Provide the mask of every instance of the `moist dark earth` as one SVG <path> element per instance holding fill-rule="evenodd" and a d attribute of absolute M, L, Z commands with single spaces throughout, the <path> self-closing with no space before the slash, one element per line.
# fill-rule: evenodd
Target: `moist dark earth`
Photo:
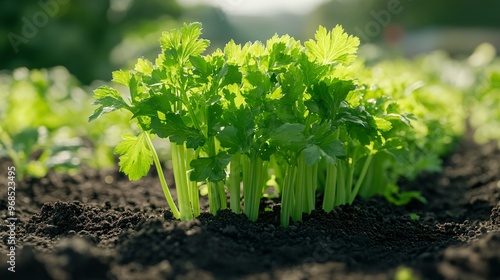
<path fill-rule="evenodd" d="M 293 224 L 288 228 L 279 227 L 279 201 L 262 199 L 262 212 L 257 222 L 249 222 L 244 215 L 236 215 L 225 209 L 214 216 L 207 213 L 205 200 L 204 213 L 194 221 L 184 222 L 173 219 L 154 173 L 136 182 L 130 182 L 120 172 L 97 170 L 83 167 L 77 175 L 63 175 L 52 172 L 42 179 L 29 178 L 17 183 L 16 211 L 17 217 L 16 237 L 17 245 L 15 274 L 7 270 L 7 226 L 3 222 L 1 228 L 0 279 L 248 279 L 500 279 L 500 152 L 497 143 L 477 145 L 468 137 L 458 144 L 455 152 L 443 159 L 444 167 L 441 173 L 423 174 L 412 182 L 401 181 L 400 186 L 405 190 L 420 190 L 428 203 L 414 202 L 402 207 L 393 206 L 381 197 L 358 199 L 351 205 L 342 206 L 327 214 L 320 210 L 304 216 L 303 222 Z M 6 186 L 0 201 L 1 219 L 7 218 Z M 6 175 L 0 176 L 0 185 L 7 186 L 7 168 L 11 163 L 3 159 L 0 164 Z"/>

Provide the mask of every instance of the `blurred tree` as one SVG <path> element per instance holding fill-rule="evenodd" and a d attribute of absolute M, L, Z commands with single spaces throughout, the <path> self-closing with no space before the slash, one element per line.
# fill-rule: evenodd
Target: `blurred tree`
<path fill-rule="evenodd" d="M 143 37 L 152 32 L 160 33 L 159 29 L 168 29 L 180 17 L 182 10 L 175 0 L 61 0 L 44 0 L 36 1 L 22 0 L 14 1 L 0 1 L 0 36 L 5 39 L 0 40 L 0 69 L 12 69 L 23 66 L 30 68 L 44 68 L 59 65 L 65 66 L 85 84 L 97 79 L 109 80 L 112 71 L 128 62 L 125 55 L 112 60 L 110 55 L 117 45 L 122 44 L 121 53 L 126 53 L 127 44 L 123 45 L 124 40 L 134 33 L 143 32 Z M 146 50 L 153 47 L 142 42 L 141 49 Z M 154 47 L 158 45 L 156 36 Z"/>
<path fill-rule="evenodd" d="M 405 0 L 398 0 L 404 6 L 404 10 L 399 14 L 394 16 L 394 20 L 405 25 L 408 29 L 413 29 L 433 26 L 444 27 L 448 26 L 457 27 L 500 27 L 500 20 L 499 16 L 500 8 L 500 1 L 494 0 L 485 0 L 479 1 L 467 0 L 443 1 L 421 0 L 417 1 Z M 377 0 L 377 4 L 376 9 L 383 9 L 389 0 Z"/>
<path fill-rule="evenodd" d="M 365 24 L 369 18 L 370 11 L 374 9 L 376 4 L 376 0 L 354 0 L 348 1 L 332 0 L 320 6 L 310 14 L 309 13 L 307 30 L 311 30 L 307 37 L 312 37 L 314 30 L 316 30 L 318 25 L 322 25 L 328 28 L 333 28 L 337 23 L 343 26 L 347 33 L 359 36 L 356 31 L 363 29 Z"/>
<path fill-rule="evenodd" d="M 500 10 L 500 1 L 494 0 L 473 1 L 469 0 L 443 1 L 421 0 L 417 1 L 407 0 L 332 0 L 319 7 L 309 15 L 309 29 L 314 30 L 315 26 L 321 24 L 331 28 L 336 24 L 342 24 L 349 33 L 359 36 L 364 41 L 375 41 L 386 35 L 385 31 L 388 27 L 392 33 L 401 31 L 393 26 L 397 26 L 409 31 L 427 28 L 446 27 L 465 27 L 496 28 L 500 27 L 500 20 L 498 14 Z"/>

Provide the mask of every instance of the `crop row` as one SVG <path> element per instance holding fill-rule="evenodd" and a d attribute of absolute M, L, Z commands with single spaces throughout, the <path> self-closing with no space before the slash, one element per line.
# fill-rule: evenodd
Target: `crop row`
<path fill-rule="evenodd" d="M 208 55 L 203 54 L 210 42 L 201 38 L 201 24 L 193 23 L 163 34 L 160 40 L 162 51 L 154 63 L 140 58 L 133 71 L 114 71 L 113 80 L 128 87 L 130 96 L 127 100 L 114 88 L 103 86 L 95 91 L 97 108 L 90 120 L 112 111 L 123 109 L 130 111 L 142 131 L 139 135 L 126 135 L 115 150 L 120 156 L 120 168 L 133 180 L 146 175 L 153 162 L 162 171 L 151 141 L 152 136 L 169 139 L 179 206 L 174 203 L 165 180 L 159 175 L 165 195 L 175 217 L 187 220 L 199 215 L 199 189 L 202 184 L 207 187 L 211 213 L 226 208 L 226 192 L 229 192 L 231 210 L 239 214 L 242 198 L 244 212 L 250 220 L 257 220 L 261 196 L 270 184 L 281 198 L 281 225 L 288 226 L 290 219 L 300 221 L 303 213 L 310 213 L 316 206 L 316 193 L 322 194 L 322 208 L 328 212 L 336 206 L 352 202 L 358 196 L 384 195 L 394 203 L 403 204 L 413 198 L 424 200 L 417 192 L 400 193 L 396 185 L 399 176 L 412 178 L 423 170 L 439 170 L 441 157 L 464 131 L 465 110 L 463 104 L 464 94 L 438 79 L 434 80 L 431 73 L 413 70 L 411 65 L 392 63 L 367 68 L 355 58 L 360 40 L 346 34 L 339 25 L 330 31 L 322 27 L 317 30 L 315 39 L 302 43 L 289 36 L 274 36 L 265 43 L 257 42 L 240 45 L 232 42 Z"/>
<path fill-rule="evenodd" d="M 410 61 L 402 59 L 364 62 L 356 56 L 359 39 L 345 33 L 339 25 L 330 31 L 320 26 L 313 40 L 302 43 L 289 36 L 274 36 L 267 41 L 239 45 L 231 41 L 224 48 L 205 55 L 209 41 L 201 38 L 201 23 L 192 23 L 163 34 L 160 40 L 162 51 L 154 62 L 140 58 L 133 70 L 113 72 L 113 81 L 120 86 L 103 85 L 94 91 L 94 114 L 87 94 L 67 72 L 59 68 L 48 71 L 17 69 L 12 76 L 2 74 L 2 99 L 8 101 L 0 105 L 0 144 L 0 157 L 9 156 L 21 172 L 33 176 L 43 177 L 49 168 L 75 168 L 83 162 L 100 168 L 113 161 L 112 146 L 117 135 L 122 133 L 122 140 L 113 151 L 120 157 L 119 168 L 133 180 L 141 179 L 155 165 L 167 201 L 175 217 L 188 221 L 200 214 L 199 194 L 207 191 L 211 213 L 227 208 L 227 194 L 232 212 L 244 212 L 251 221 L 258 218 L 260 201 L 264 194 L 273 193 L 281 198 L 281 222 L 284 227 L 320 206 L 328 212 L 338 205 L 352 203 L 357 196 L 383 195 L 394 204 L 404 204 L 413 199 L 426 200 L 417 192 L 401 192 L 396 184 L 400 178 L 413 179 L 423 171 L 440 171 L 442 157 L 454 149 L 454 145 L 465 132 L 466 118 L 476 131 L 476 139 L 481 142 L 499 138 L 500 102 L 500 66 L 490 45 L 482 45 L 466 60 L 453 60 L 440 51 Z M 163 174 L 162 161 L 158 151 L 169 149 L 174 173 L 177 203 L 173 199 Z M 83 115 L 91 115 L 89 124 L 84 120 Z M 105 118 L 99 117 L 112 112 Z"/>

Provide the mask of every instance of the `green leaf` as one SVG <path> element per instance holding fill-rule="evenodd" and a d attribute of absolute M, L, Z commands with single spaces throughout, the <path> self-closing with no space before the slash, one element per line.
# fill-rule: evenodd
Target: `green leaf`
<path fill-rule="evenodd" d="M 219 141 L 221 146 L 230 149 L 227 151 L 231 154 L 233 154 L 241 150 L 242 148 L 245 144 L 245 139 L 242 139 L 242 135 L 241 133 L 236 127 L 232 126 L 228 126 L 223 129 L 218 133 L 217 138 Z"/>
<path fill-rule="evenodd" d="M 419 215 L 415 213 L 409 213 L 409 216 L 412 221 L 418 221 L 420 219 L 420 215 Z"/>
<path fill-rule="evenodd" d="M 222 106 L 218 103 L 213 103 L 208 106 L 207 111 L 208 118 L 207 121 L 207 136 L 215 136 L 220 129 L 221 125 L 220 123 L 222 118 L 223 110 Z"/>
<path fill-rule="evenodd" d="M 384 118 L 387 120 L 398 120 L 400 121 L 409 127 L 412 127 L 411 120 L 412 115 L 406 116 L 402 115 L 393 113 L 389 114 Z"/>
<path fill-rule="evenodd" d="M 118 71 L 114 71 L 112 74 L 112 81 L 126 86 L 129 86 L 130 78 L 131 73 L 128 71 L 120 70 Z"/>
<path fill-rule="evenodd" d="M 208 180 L 208 181 L 217 182 L 226 179 L 225 167 L 229 164 L 232 155 L 222 152 L 213 157 L 205 158 L 198 158 L 191 161 L 190 165 L 193 169 L 190 175 L 190 180 L 200 182 Z"/>
<path fill-rule="evenodd" d="M 298 151 L 306 146 L 307 142 L 304 135 L 305 125 L 297 123 L 287 123 L 282 125 L 270 133 L 270 140 L 273 144 L 284 147 L 290 149 L 294 151 Z"/>
<path fill-rule="evenodd" d="M 224 87 L 224 86 L 236 83 L 241 83 L 242 77 L 242 75 L 240 71 L 239 72 L 239 67 L 235 65 L 224 64 L 220 72 L 219 71 L 218 79 L 221 81 L 219 87 Z"/>
<path fill-rule="evenodd" d="M 303 78 L 306 83 L 306 84 L 310 85 L 319 83 L 329 72 L 328 73 L 329 68 L 328 65 L 321 65 L 317 63 L 310 61 L 306 53 L 302 53 L 302 54 L 299 59 L 299 61 L 300 67 L 303 73 Z"/>
<path fill-rule="evenodd" d="M 357 37 L 349 36 L 339 24 L 329 33 L 325 27 L 320 26 L 315 35 L 316 41 L 312 40 L 305 42 L 305 46 L 309 52 L 309 56 L 314 60 L 324 64 L 331 64 L 335 62 L 345 64 L 349 64 L 356 59 L 356 53 L 360 42 Z"/>
<path fill-rule="evenodd" d="M 319 83 L 313 85 L 310 92 L 313 95 L 310 101 L 306 102 L 308 109 L 315 113 L 319 114 L 320 117 L 324 119 L 334 119 L 337 115 L 343 102 L 345 103 L 345 99 L 348 95 L 355 87 L 352 81 L 348 81 L 336 79 L 332 81 L 328 82 L 322 81 Z"/>
<path fill-rule="evenodd" d="M 232 40 L 228 42 L 224 48 L 223 52 L 227 58 L 227 62 L 233 64 L 241 65 L 244 63 L 246 56 L 246 52 L 243 51 L 241 45 L 235 43 L 234 40 Z"/>
<path fill-rule="evenodd" d="M 202 133 L 198 130 L 194 128 L 187 126 L 184 122 L 179 114 L 169 113 L 165 115 L 165 119 L 153 118 L 151 124 L 152 132 L 156 134 L 162 138 L 169 138 L 173 142 L 179 144 L 186 142 L 186 147 L 195 149 L 201 146 L 205 143 L 205 139 Z"/>
<path fill-rule="evenodd" d="M 155 69 L 152 71 L 151 78 L 151 84 L 163 84 L 164 80 L 168 79 L 167 78 L 167 71 L 163 68 L 161 69 Z M 144 80 L 146 80 L 145 78 Z"/>
<path fill-rule="evenodd" d="M 249 95 L 244 97 L 249 100 L 246 102 L 250 102 L 254 100 L 258 101 L 263 100 L 264 94 L 271 91 L 272 86 L 269 78 L 266 74 L 261 71 L 249 71 L 246 75 L 245 77 L 248 82 L 253 86 L 254 86 L 254 90 Z"/>
<path fill-rule="evenodd" d="M 305 86 L 303 82 L 303 73 L 295 66 L 292 64 L 284 74 L 278 78 L 282 87 L 283 97 L 280 101 L 284 104 L 293 104 L 299 100 L 303 100 L 302 95 L 305 90 Z"/>
<path fill-rule="evenodd" d="M 202 24 L 198 22 L 188 24 L 184 24 L 183 28 L 181 29 L 182 39 L 183 53 L 183 57 L 195 56 L 202 54 L 209 45 L 211 41 L 203 39 L 199 39 L 202 33 Z"/>
<path fill-rule="evenodd" d="M 136 103 L 132 109 L 133 113 L 133 118 L 141 116 L 157 117 L 158 112 L 164 112 L 168 110 L 166 109 L 171 107 L 171 97 L 167 94 L 153 94 L 148 98 Z"/>
<path fill-rule="evenodd" d="M 252 140 L 254 135 L 254 119 L 251 111 L 249 108 L 241 107 L 238 109 L 232 107 L 224 112 L 223 119 L 224 127 L 216 136 L 222 147 L 229 149 L 228 153 L 233 154 L 237 152 L 245 153 L 249 148 L 249 144 Z"/>
<path fill-rule="evenodd" d="M 190 56 L 197 56 L 203 53 L 209 44 L 209 41 L 204 39 L 199 39 L 202 28 L 202 23 L 195 22 L 190 24 L 185 23 L 180 30 L 173 30 L 170 32 L 164 32 L 160 40 L 163 52 L 166 56 L 164 62 L 170 64 L 174 62 L 178 62 L 182 65 L 189 60 Z"/>
<path fill-rule="evenodd" d="M 315 145 L 310 145 L 303 150 L 305 163 L 310 166 L 321 160 L 323 154 L 319 146 Z"/>
<path fill-rule="evenodd" d="M 424 204 L 428 202 L 427 201 L 426 198 L 422 196 L 420 192 L 416 191 L 410 191 L 402 192 L 400 191 L 398 186 L 396 185 L 390 184 L 385 191 L 384 195 L 387 200 L 391 203 L 397 206 L 402 206 L 407 204 L 413 200 L 417 200 Z"/>
<path fill-rule="evenodd" d="M 379 117 L 374 116 L 374 118 L 377 128 L 378 129 L 382 131 L 387 131 L 391 130 L 392 126 L 391 122 Z"/>
<path fill-rule="evenodd" d="M 200 56 L 190 56 L 189 59 L 191 63 L 196 69 L 200 74 L 202 76 L 207 76 L 210 74 L 209 71 L 210 66 L 208 64 L 204 57 Z"/>
<path fill-rule="evenodd" d="M 342 141 L 338 140 L 336 135 L 335 130 L 332 129 L 331 125 L 324 123 L 325 124 L 314 126 L 312 129 L 313 133 L 312 138 L 312 142 L 304 151 L 305 160 L 307 165 L 311 165 L 317 162 L 322 158 L 326 158 L 329 163 L 335 163 L 338 157 L 342 157 L 346 156 L 346 152 L 344 149 Z"/>
<path fill-rule="evenodd" d="M 336 121 L 345 125 L 347 133 L 354 139 L 356 139 L 363 145 L 368 145 L 372 141 L 379 140 L 377 129 L 374 118 L 366 111 L 364 107 L 360 106 L 360 107 L 351 108 L 345 107 L 341 108 L 338 118 Z"/>
<path fill-rule="evenodd" d="M 131 75 L 129 83 L 129 89 L 132 102 L 133 105 L 135 102 L 140 101 L 138 94 L 139 83 L 137 78 L 136 75 Z"/>
<path fill-rule="evenodd" d="M 89 122 L 99 117 L 104 114 L 120 109 L 126 109 L 130 110 L 130 108 L 116 89 L 105 86 L 102 86 L 94 91 L 94 97 L 97 99 L 93 103 L 93 105 L 100 105 L 89 118 Z"/>
<path fill-rule="evenodd" d="M 268 67 L 269 71 L 277 71 L 281 72 L 286 70 L 286 66 L 291 64 L 295 62 L 297 58 L 303 49 L 299 41 L 296 40 L 288 35 L 281 36 L 275 35 L 271 39 L 267 40 L 266 45 L 269 52 L 269 58 Z"/>
<path fill-rule="evenodd" d="M 123 140 L 117 145 L 114 151 L 116 154 L 120 155 L 119 160 L 120 171 L 125 172 L 130 180 L 137 180 L 146 175 L 148 172 L 153 161 L 152 155 L 148 145 L 146 132 L 141 132 L 137 137 L 131 134 L 126 134 L 122 135 Z"/>
<path fill-rule="evenodd" d="M 153 65 L 149 60 L 141 58 L 139 58 L 135 66 L 134 70 L 145 75 L 150 76 L 152 76 L 151 75 L 153 71 Z"/>
<path fill-rule="evenodd" d="M 318 144 L 317 144 L 323 153 L 322 156 L 326 156 L 328 161 L 334 162 L 338 157 L 343 157 L 347 155 L 346 151 L 344 149 L 343 144 L 340 140 L 336 139 L 328 139 L 323 141 L 322 141 Z"/>

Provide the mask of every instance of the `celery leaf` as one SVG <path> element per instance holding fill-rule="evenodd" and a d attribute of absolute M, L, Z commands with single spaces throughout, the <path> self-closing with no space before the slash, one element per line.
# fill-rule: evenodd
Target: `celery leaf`
<path fill-rule="evenodd" d="M 89 122 L 99 117 L 104 114 L 120 109 L 131 109 L 116 89 L 105 86 L 102 86 L 94 91 L 94 96 L 96 99 L 93 103 L 93 105 L 100 105 L 89 118 Z"/>
<path fill-rule="evenodd" d="M 120 171 L 125 172 L 130 180 L 137 180 L 146 175 L 148 172 L 153 161 L 152 155 L 148 145 L 146 132 L 143 132 L 137 136 L 130 134 L 126 134 L 122 135 L 123 140 L 117 145 L 114 151 L 116 154 L 120 155 L 119 160 Z"/>
<path fill-rule="evenodd" d="M 190 175 L 190 180 L 195 181 L 201 182 L 207 180 L 214 182 L 220 181 L 226 178 L 225 168 L 229 163 L 231 159 L 231 155 L 224 152 L 221 152 L 215 156 L 206 158 L 201 158 L 195 159 L 191 161 L 190 165 L 193 169 Z"/>
<path fill-rule="evenodd" d="M 351 64 L 356 58 L 357 49 L 360 43 L 359 39 L 357 37 L 351 36 L 344 32 L 343 28 L 338 24 L 330 33 L 324 26 L 320 26 L 315 35 L 316 41 L 312 40 L 305 42 L 305 45 L 311 58 L 323 64 L 331 64 L 336 62 L 344 64 Z"/>

